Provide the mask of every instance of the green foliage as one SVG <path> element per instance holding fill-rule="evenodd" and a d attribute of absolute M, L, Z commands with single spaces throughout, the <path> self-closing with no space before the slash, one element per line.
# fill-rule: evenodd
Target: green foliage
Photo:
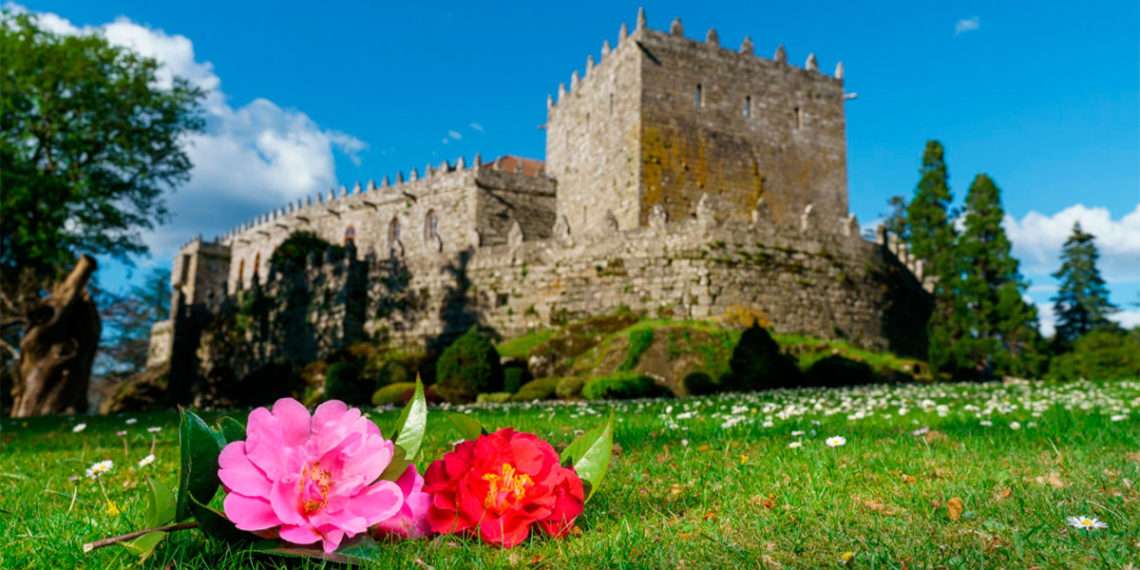
<path fill-rule="evenodd" d="M 403 404 L 411 400 L 415 390 L 415 382 L 400 382 L 386 385 L 376 390 L 372 395 L 371 402 L 374 406 L 397 405 Z"/>
<path fill-rule="evenodd" d="M 556 390 L 560 379 L 555 377 L 537 379 L 523 385 L 510 400 L 515 401 L 532 401 L 553 399 L 556 394 Z"/>
<path fill-rule="evenodd" d="M 587 381 L 582 389 L 582 396 L 589 400 L 613 400 L 647 398 L 668 395 L 668 391 L 657 385 L 652 378 L 633 372 L 626 371 L 616 373 L 612 375 L 593 378 Z"/>
<path fill-rule="evenodd" d="M 325 400 L 340 400 L 352 405 L 362 405 L 370 402 L 375 388 L 374 382 L 362 375 L 362 363 L 357 360 L 348 360 L 333 363 L 326 368 L 324 390 Z"/>
<path fill-rule="evenodd" d="M 564 449 L 560 457 L 561 464 L 572 468 L 586 486 L 587 494 L 585 500 L 589 501 L 598 489 L 607 472 L 611 457 L 613 444 L 614 420 L 614 415 L 612 411 L 606 423 L 585 432 Z"/>
<path fill-rule="evenodd" d="M 191 516 L 189 501 L 193 498 L 203 503 L 209 503 L 220 484 L 217 474 L 218 468 L 218 457 L 225 443 L 222 438 L 221 434 L 212 429 L 204 420 L 191 411 L 182 410 L 179 426 L 179 445 L 180 455 L 179 484 L 176 505 L 176 520 L 183 520 Z"/>
<path fill-rule="evenodd" d="M 129 49 L 111 44 L 102 34 L 59 35 L 39 28 L 34 17 L 5 7 L 0 13 L 0 170 L 3 177 L 0 208 L 0 284 L 13 300 L 16 289 L 41 286 L 80 252 L 122 257 L 147 251 L 141 236 L 169 217 L 163 199 L 165 193 L 188 180 L 192 165 L 182 142 L 187 135 L 204 128 L 200 102 L 205 94 L 182 77 L 169 82 L 159 80 L 160 63 Z"/>
<path fill-rule="evenodd" d="M 556 388 L 556 395 L 561 399 L 572 399 L 580 397 L 587 378 L 578 376 L 572 376 L 559 379 Z"/>
<path fill-rule="evenodd" d="M 779 346 L 766 329 L 755 323 L 742 333 L 730 360 L 730 371 L 722 381 L 725 389 L 736 391 L 762 390 L 797 385 L 799 381 L 799 371 L 794 360 L 783 353 Z"/>
<path fill-rule="evenodd" d="M 625 359 L 619 367 L 618 371 L 629 371 L 636 367 L 641 356 L 652 344 L 654 337 L 654 331 L 650 328 L 637 328 L 629 332 L 629 347 Z"/>
<path fill-rule="evenodd" d="M 96 301 L 100 310 L 103 332 L 94 370 L 96 374 L 126 376 L 145 369 L 148 356 L 150 335 L 153 324 L 168 317 L 171 292 L 169 270 L 162 268 L 153 268 L 145 274 L 142 285 L 134 284 L 124 295 L 103 290 L 96 292 Z"/>
<path fill-rule="evenodd" d="M 448 421 L 453 425 L 466 440 L 474 440 L 483 434 L 488 433 L 477 418 L 471 415 L 453 412 L 447 414 Z"/>
<path fill-rule="evenodd" d="M 303 270 L 311 258 L 316 258 L 323 261 L 326 256 L 330 256 L 334 259 L 342 259 L 345 255 L 345 247 L 332 244 L 310 231 L 295 231 L 288 236 L 273 252 L 269 260 L 270 272 L 288 274 Z"/>
<path fill-rule="evenodd" d="M 944 150 L 940 142 L 932 140 L 927 142 L 923 155 L 919 181 L 913 197 L 907 206 L 906 221 L 907 233 L 904 237 L 909 244 L 911 253 L 920 259 L 928 260 L 930 274 L 941 276 L 952 271 L 953 247 L 956 236 L 951 220 L 950 205 L 953 199 L 949 186 L 947 165 L 944 159 Z"/>
<path fill-rule="evenodd" d="M 879 380 L 869 364 L 837 355 L 831 355 L 815 361 L 805 374 L 805 385 L 816 387 L 828 387 L 851 386 L 870 384 Z"/>
<path fill-rule="evenodd" d="M 495 392 L 493 393 L 482 393 L 477 395 L 476 402 L 479 403 L 504 403 L 509 401 L 514 394 L 511 392 Z"/>
<path fill-rule="evenodd" d="M 525 366 L 508 366 L 503 369 L 504 376 L 503 391 L 512 394 L 517 391 L 524 384 L 532 379 L 529 372 Z"/>
<path fill-rule="evenodd" d="M 1105 380 L 1140 379 L 1140 328 L 1135 328 L 1129 332 L 1107 329 L 1094 330 L 1078 338 L 1074 344 L 1071 351 L 1053 358 L 1050 364 L 1048 378 L 1056 380 L 1069 380 L 1088 379 Z"/>
<path fill-rule="evenodd" d="M 439 358 L 436 365 L 436 392 L 451 403 L 469 402 L 474 400 L 478 393 L 503 391 L 504 382 L 499 355 L 491 341 L 476 328 L 472 327 L 444 351 Z"/>
<path fill-rule="evenodd" d="M 394 441 L 397 447 L 402 449 L 407 460 L 414 461 L 417 457 L 426 433 L 426 424 L 428 411 L 422 381 L 417 377 L 413 396 L 403 410 L 394 427 Z"/>
<path fill-rule="evenodd" d="M 505 357 L 526 359 L 534 349 L 549 340 L 556 333 L 555 329 L 545 328 L 531 331 L 521 336 L 506 340 L 496 346 L 500 355 Z"/>
<path fill-rule="evenodd" d="M 696 396 L 715 394 L 722 389 L 723 385 L 714 380 L 711 375 L 703 371 L 693 371 L 686 375 L 682 381 L 687 395 Z"/>
<path fill-rule="evenodd" d="M 1080 224 L 1076 222 L 1061 251 L 1061 268 L 1052 276 L 1060 281 L 1058 291 L 1053 298 L 1056 319 L 1055 348 L 1063 351 L 1084 335 L 1096 329 L 1116 327 L 1108 317 L 1118 309 L 1109 300 L 1109 291 L 1097 265 L 1099 256 L 1094 236 L 1083 231 Z"/>

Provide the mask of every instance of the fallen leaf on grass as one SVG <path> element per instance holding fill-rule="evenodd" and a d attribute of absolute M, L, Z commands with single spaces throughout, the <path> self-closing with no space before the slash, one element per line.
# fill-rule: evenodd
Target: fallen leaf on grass
<path fill-rule="evenodd" d="M 1044 485 L 1048 485 L 1058 489 L 1066 488 L 1068 485 L 1055 470 L 1045 475 L 1035 477 L 1034 480 L 1037 484 Z"/>
<path fill-rule="evenodd" d="M 1012 494 L 1012 490 L 1007 487 L 1006 488 L 1002 488 L 994 492 L 993 497 L 994 501 L 999 502 L 1009 498 Z"/>
<path fill-rule="evenodd" d="M 947 515 L 951 521 L 957 521 L 960 519 L 964 509 L 963 501 L 958 497 L 953 497 L 946 502 Z"/>
<path fill-rule="evenodd" d="M 940 441 L 949 440 L 948 436 L 944 433 L 936 430 L 931 430 L 922 435 L 927 443 L 932 443 Z"/>
<path fill-rule="evenodd" d="M 872 498 L 862 498 L 858 496 L 854 496 L 853 498 L 855 502 L 867 509 L 888 516 L 893 516 L 897 511 L 895 508 L 882 502 Z"/>
<path fill-rule="evenodd" d="M 715 512 L 716 511 L 710 510 L 703 515 L 703 519 L 704 521 L 708 521 L 715 520 L 717 516 Z"/>
<path fill-rule="evenodd" d="M 911 475 L 903 473 L 901 476 L 902 481 L 907 484 L 914 484 L 917 482 L 917 478 Z"/>
<path fill-rule="evenodd" d="M 773 493 L 765 497 L 758 495 L 751 497 L 750 503 L 755 506 L 760 506 L 766 509 L 773 509 L 776 503 L 776 497 Z"/>
<path fill-rule="evenodd" d="M 1126 458 L 1130 461 L 1140 463 L 1140 452 L 1130 452 L 1126 454 Z"/>

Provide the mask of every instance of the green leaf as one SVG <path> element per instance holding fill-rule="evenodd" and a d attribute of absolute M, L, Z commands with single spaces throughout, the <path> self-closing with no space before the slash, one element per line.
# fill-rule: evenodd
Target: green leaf
<path fill-rule="evenodd" d="M 397 421 L 395 428 L 395 443 L 405 451 L 405 457 L 410 460 L 415 459 L 421 447 L 424 436 L 426 432 L 427 407 L 422 380 L 417 376 L 415 391 L 412 399 L 408 402 Z"/>
<path fill-rule="evenodd" d="M 231 417 L 226 416 L 217 421 L 218 430 L 222 435 L 226 444 L 236 441 L 242 441 L 246 439 L 246 428 L 242 423 Z"/>
<path fill-rule="evenodd" d="M 220 512 L 203 504 L 191 496 L 190 503 L 190 509 L 202 532 L 209 537 L 219 540 L 228 544 L 247 543 L 258 540 L 257 536 L 239 529 Z"/>
<path fill-rule="evenodd" d="M 159 483 L 148 477 L 146 481 L 150 491 L 148 495 L 147 507 L 144 520 L 147 527 L 152 528 L 166 525 L 175 519 L 177 503 L 173 491 L 165 485 Z"/>
<path fill-rule="evenodd" d="M 190 411 L 183 409 L 179 426 L 180 464 L 179 486 L 176 504 L 176 520 L 184 520 L 190 516 L 190 498 L 192 497 L 207 505 L 219 487 L 217 459 L 224 444 L 221 434 L 209 427 L 204 420 Z"/>
<path fill-rule="evenodd" d="M 570 444 L 561 454 L 562 465 L 573 468 L 578 475 L 588 487 L 587 501 L 591 498 L 600 485 L 606 474 L 610 461 L 613 443 L 614 416 L 612 412 L 606 423 L 584 433 Z"/>
<path fill-rule="evenodd" d="M 451 412 L 447 414 L 447 418 L 452 425 L 457 428 L 465 440 L 475 440 L 481 435 L 488 433 L 478 419 L 470 415 Z"/>
<path fill-rule="evenodd" d="M 119 543 L 118 544 L 130 552 L 139 556 L 139 562 L 144 561 L 152 555 L 159 543 L 166 537 L 168 533 L 157 531 L 148 533 L 132 540 Z"/>
<path fill-rule="evenodd" d="M 393 456 L 388 466 L 381 475 L 379 479 L 395 482 L 404 473 L 411 462 L 407 460 L 403 448 L 395 445 Z"/>
<path fill-rule="evenodd" d="M 253 545 L 250 550 L 253 552 L 288 558 L 297 558 L 319 560 L 345 564 L 366 565 L 370 566 L 378 563 L 391 562 L 391 553 L 389 549 L 385 549 L 368 535 L 362 535 L 344 543 L 333 553 L 326 553 L 319 548 L 308 548 L 293 546 L 284 546 L 276 541 L 262 541 Z"/>

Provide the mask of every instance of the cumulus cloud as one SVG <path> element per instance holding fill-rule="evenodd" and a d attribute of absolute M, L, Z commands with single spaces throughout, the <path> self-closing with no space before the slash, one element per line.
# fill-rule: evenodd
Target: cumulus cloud
<path fill-rule="evenodd" d="M 1140 281 L 1140 204 L 1119 219 L 1114 219 L 1107 208 L 1075 204 L 1051 215 L 1031 211 L 1018 220 L 1008 215 L 1004 221 L 1005 228 L 1013 244 L 1013 253 L 1022 261 L 1022 270 L 1029 275 L 1047 276 L 1058 268 L 1061 247 L 1071 232 L 1074 223 L 1079 221 L 1084 231 L 1094 235 L 1101 255 L 1100 267 L 1105 278 L 1109 283 Z"/>
<path fill-rule="evenodd" d="M 959 35 L 978 30 L 980 27 L 980 18 L 976 16 L 975 17 L 958 20 L 955 25 L 955 35 Z"/>
<path fill-rule="evenodd" d="M 156 76 L 159 86 L 169 86 L 175 76 L 184 78 L 207 92 L 204 107 L 207 125 L 205 132 L 188 136 L 185 141 L 185 148 L 194 165 L 189 182 L 167 197 L 172 219 L 169 223 L 143 236 L 155 257 L 168 259 L 180 245 L 197 232 L 209 237 L 225 232 L 237 224 L 269 209 L 336 185 L 334 149 L 357 164 L 366 144 L 352 135 L 320 127 L 301 111 L 283 108 L 266 99 L 259 98 L 236 108 L 229 103 L 211 62 L 197 60 L 192 41 L 186 37 L 141 25 L 123 17 L 99 26 L 77 26 L 65 18 L 49 12 L 33 13 L 16 4 L 6 4 L 10 10 L 32 13 L 43 28 L 61 34 L 101 34 L 110 42 L 155 59 L 162 64 Z"/>
<path fill-rule="evenodd" d="M 470 128 L 478 132 L 483 132 L 484 128 L 480 123 L 476 122 L 472 122 L 468 124 Z"/>

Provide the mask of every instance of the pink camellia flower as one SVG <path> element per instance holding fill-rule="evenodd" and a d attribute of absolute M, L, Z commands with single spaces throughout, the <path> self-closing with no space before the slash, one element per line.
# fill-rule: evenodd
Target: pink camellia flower
<path fill-rule="evenodd" d="M 427 513 L 431 503 L 430 495 L 422 490 L 424 479 L 417 471 L 414 465 L 410 465 L 396 482 L 403 492 L 404 502 L 400 512 L 373 527 L 374 533 L 379 536 L 389 535 L 404 538 L 416 538 L 424 536 L 430 533 L 431 529 L 427 519 Z"/>
<path fill-rule="evenodd" d="M 319 406 L 312 416 L 298 400 L 287 398 L 276 401 L 271 411 L 261 407 L 249 414 L 245 440 L 229 443 L 219 455 L 219 476 L 227 493 L 224 502 L 225 515 L 240 529 L 248 531 L 265 531 L 291 543 L 305 545 L 322 541 L 324 552 L 333 552 L 345 537 L 350 538 L 401 513 L 407 493 L 397 483 L 378 479 L 393 458 L 394 443 L 383 438 L 378 427 L 354 408 L 350 409 L 341 401 L 328 401 Z"/>

